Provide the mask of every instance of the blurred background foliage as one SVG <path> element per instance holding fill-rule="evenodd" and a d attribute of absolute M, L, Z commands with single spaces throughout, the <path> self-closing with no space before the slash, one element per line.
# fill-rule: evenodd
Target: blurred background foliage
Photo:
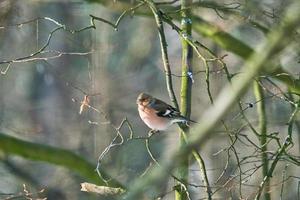
<path fill-rule="evenodd" d="M 63 30 L 55 33 L 46 49 L 63 52 L 88 53 L 84 55 L 63 55 L 58 58 L 28 62 L 12 63 L 6 74 L 0 74 L 0 132 L 24 140 L 65 149 L 79 155 L 96 167 L 98 157 L 115 135 L 115 130 L 111 125 L 118 127 L 123 118 L 127 117 L 132 126 L 135 135 L 146 136 L 149 130 L 139 118 L 135 102 L 137 95 L 143 91 L 150 93 L 170 103 L 167 93 L 156 24 L 153 17 L 136 12 L 122 19 L 117 31 L 107 24 L 96 21 L 96 28 L 73 34 Z M 55 24 L 43 19 L 17 26 L 10 26 L 39 17 L 49 17 L 65 25 L 70 29 L 79 29 L 90 25 L 90 14 L 115 22 L 122 11 L 136 4 L 135 0 L 120 1 L 104 0 L 93 1 L 67 0 L 63 1 L 51 0 L 1 0 L 0 5 L 0 26 L 5 28 L 0 28 L 0 61 L 13 59 L 31 54 L 43 46 Z M 266 32 L 272 29 L 280 20 L 283 10 L 290 1 L 271 0 L 249 1 L 245 0 L 229 1 L 207 1 L 207 7 L 204 1 L 196 1 L 193 14 L 210 22 L 254 49 L 264 40 Z M 0 151 L 0 199 L 5 198 L 4 194 L 15 194 L 21 192 L 23 183 L 34 192 L 44 188 L 48 199 L 96 199 L 96 197 L 80 191 L 80 183 L 86 181 L 86 177 L 80 176 L 67 168 L 47 163 L 29 160 Z M 151 162 L 143 140 L 130 140 L 121 146 L 114 148 L 105 156 L 101 166 L 110 176 L 127 185 L 145 172 Z M 208 142 L 200 152 L 204 157 L 210 181 L 216 187 L 223 184 L 238 172 L 235 160 L 231 154 L 225 175 L 216 183 L 218 177 L 224 169 L 227 159 L 226 151 L 215 154 L 229 147 L 230 142 L 226 134 L 222 132 Z M 265 98 L 268 123 L 268 133 L 278 132 L 281 139 L 286 137 L 286 125 L 293 110 L 289 103 L 279 98 Z M 273 197 L 279 197 L 283 171 L 286 177 L 295 176 L 286 180 L 283 192 L 284 199 L 299 199 L 299 167 L 292 164 L 286 164 L 283 158 L 274 174 L 272 192 Z M 201 61 L 195 56 L 193 62 L 194 76 L 192 103 L 192 119 L 198 119 L 210 103 L 206 88 L 205 77 L 205 69 Z M 181 65 L 181 45 L 179 36 L 171 27 L 165 26 L 169 55 L 172 69 L 175 93 L 179 98 Z M 170 130 L 160 133 L 151 140 L 151 146 L 157 158 L 167 159 L 169 154 L 178 144 L 177 126 L 173 126 Z M 194 37 L 209 48 L 219 57 L 227 55 L 224 60 L 231 74 L 240 73 L 244 60 L 235 53 L 225 50 L 212 40 L 194 32 Z M 295 42 L 288 47 L 276 62 L 281 64 L 296 80 L 300 75 L 299 34 L 286 37 L 295 37 Z M 210 63 L 210 82 L 213 99 L 227 82 L 226 76 L 217 63 Z M 239 187 L 238 180 L 234 179 L 213 196 L 220 199 L 238 199 Z M 246 180 L 242 189 L 245 197 L 252 198 L 261 179 L 261 174 L 259 170 Z M 231 130 L 240 128 L 244 123 L 237 105 L 224 120 L 229 124 Z M 234 144 L 241 159 L 251 155 L 253 147 L 243 140 L 239 140 Z M 85 95 L 90 95 L 90 104 L 102 113 L 87 108 L 79 115 L 80 103 Z M 299 126 L 294 126 L 294 146 L 289 151 L 299 157 Z M 243 108 L 256 101 L 253 93 L 251 89 L 241 100 Z M 257 127 L 257 114 L 255 108 L 249 108 L 244 111 L 253 125 Z M 197 167 L 191 165 L 191 183 L 201 181 Z M 196 200 L 205 197 L 204 188 L 190 188 Z M 246 170 L 259 164 L 259 157 L 249 158 L 248 163 L 241 167 Z M 246 127 L 242 132 L 258 144 L 257 137 Z M 281 91 L 266 81 L 264 86 L 275 93 Z M 276 144 L 273 140 L 268 147 L 270 152 L 276 150 Z M 120 130 L 126 139 L 129 134 L 129 130 L 125 127 Z M 173 194 L 169 192 L 163 199 L 174 199 Z M 165 191 L 173 190 L 171 180 Z M 180 2 L 169 5 L 174 11 Z M 285 85 L 272 78 L 285 91 Z M 7 64 L 1 64 L 1 70 L 5 71 Z"/>

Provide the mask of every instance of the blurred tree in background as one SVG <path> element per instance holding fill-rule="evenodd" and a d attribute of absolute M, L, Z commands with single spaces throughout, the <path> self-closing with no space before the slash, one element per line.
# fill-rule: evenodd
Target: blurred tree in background
<path fill-rule="evenodd" d="M 266 0 L 259 1 L 235 0 L 214 1 L 170 0 L 61 0 L 1 0 L 0 5 L 0 135 L 0 199 L 161 199 L 300 199 L 300 123 L 299 119 L 300 71 L 299 27 L 300 17 L 300 1 Z M 179 129 L 174 125 L 169 129 L 148 137 L 149 128 L 139 118 L 136 102 L 139 92 L 146 92 L 167 102 L 181 110 L 182 114 L 198 122 L 190 125 L 179 124 Z M 98 194 L 82 192 L 80 186 L 82 182 L 97 184 L 92 190 Z"/>

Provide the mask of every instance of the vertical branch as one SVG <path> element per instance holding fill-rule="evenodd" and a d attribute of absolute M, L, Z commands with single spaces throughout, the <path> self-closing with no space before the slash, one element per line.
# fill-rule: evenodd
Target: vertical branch
<path fill-rule="evenodd" d="M 259 131 L 260 135 L 259 138 L 261 147 L 262 165 L 262 173 L 263 177 L 267 177 L 268 173 L 268 167 L 269 163 L 267 153 L 267 122 L 266 117 L 265 102 L 263 93 L 263 89 L 259 83 L 258 82 L 259 80 L 255 81 L 254 82 L 254 92 L 257 103 L 257 110 L 259 121 Z M 270 189 L 270 184 L 269 179 L 266 179 L 265 184 L 264 182 L 265 187 L 264 198 L 266 200 L 270 200 L 271 198 L 269 191 Z"/>
<path fill-rule="evenodd" d="M 182 50 L 182 67 L 181 90 L 180 94 L 181 98 L 181 107 L 180 105 L 181 114 L 187 118 L 190 118 L 191 112 L 191 102 L 192 82 L 191 78 L 187 75 L 192 72 L 192 68 L 193 50 L 187 41 L 183 38 L 181 38 Z M 191 36 L 192 22 L 190 18 L 190 11 L 189 7 L 191 6 L 193 0 L 181 0 L 181 26 L 182 34 L 186 35 L 187 37 Z M 185 159 L 178 168 L 178 173 L 181 180 L 188 182 L 189 157 L 186 157 Z M 176 187 L 175 194 L 175 199 L 180 200 L 187 199 L 186 194 L 182 187 Z M 189 126 L 181 126 L 180 137 L 180 146 L 183 146 L 185 143 L 185 136 L 189 130 Z"/>
<path fill-rule="evenodd" d="M 193 69 L 192 71 L 193 48 L 190 44 L 186 39 L 191 37 L 192 32 L 191 7 L 193 0 L 181 0 L 181 26 L 182 36 L 187 36 L 182 38 L 182 68 L 181 91 L 181 114 L 189 119 L 191 114 L 191 107 L 192 85 L 193 81 L 191 76 Z M 203 177 L 206 188 L 207 195 L 209 200 L 211 199 L 212 192 L 211 191 L 204 161 L 200 154 L 194 149 L 192 153 L 198 164 Z M 187 181 L 188 177 L 188 173 L 189 163 L 188 156 L 185 161 L 182 162 L 181 166 L 179 166 L 179 172 L 180 178 Z M 189 126 L 180 126 L 181 130 L 180 134 L 180 138 L 181 146 L 185 144 L 187 140 L 187 135 L 186 135 L 189 131 Z M 176 190 L 175 193 L 176 200 L 187 199 L 186 195 L 185 188 L 181 188 L 183 189 Z"/>
<path fill-rule="evenodd" d="M 181 114 L 186 117 L 189 118 L 191 113 L 191 101 L 192 85 L 192 81 L 189 75 L 188 76 L 189 72 L 192 72 L 192 68 L 193 50 L 191 45 L 183 38 L 182 39 L 182 68 L 181 89 Z M 181 23 L 182 34 L 186 34 L 187 36 L 191 36 L 191 32 L 192 24 L 190 13 L 190 9 L 187 8 L 192 4 L 192 0 L 181 0 L 182 5 L 181 6 L 181 13 L 182 18 Z"/>

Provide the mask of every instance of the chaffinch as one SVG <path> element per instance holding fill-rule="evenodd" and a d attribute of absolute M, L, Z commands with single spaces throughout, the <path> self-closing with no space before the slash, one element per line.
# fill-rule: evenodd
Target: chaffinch
<path fill-rule="evenodd" d="M 150 95 L 145 93 L 140 93 L 137 99 L 137 101 L 139 114 L 144 123 L 150 128 L 155 131 L 164 130 L 166 129 L 173 124 L 179 122 L 183 123 L 192 122 L 196 122 L 191 120 L 190 120 L 181 115 L 179 111 L 175 108 L 159 99 L 155 98 Z"/>

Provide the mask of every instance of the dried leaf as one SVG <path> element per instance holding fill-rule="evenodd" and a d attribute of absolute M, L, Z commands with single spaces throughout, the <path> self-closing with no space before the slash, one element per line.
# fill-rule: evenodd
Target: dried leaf
<path fill-rule="evenodd" d="M 81 183 L 81 191 L 97 193 L 97 194 L 105 196 L 118 195 L 119 195 L 125 192 L 122 188 L 117 188 L 102 186 L 100 186 L 93 184 L 85 182 L 83 183 Z"/>
<path fill-rule="evenodd" d="M 83 114 L 82 113 L 86 107 L 89 107 L 90 100 L 88 95 L 85 95 L 83 101 L 81 102 L 80 111 L 79 109 L 79 114 Z"/>

